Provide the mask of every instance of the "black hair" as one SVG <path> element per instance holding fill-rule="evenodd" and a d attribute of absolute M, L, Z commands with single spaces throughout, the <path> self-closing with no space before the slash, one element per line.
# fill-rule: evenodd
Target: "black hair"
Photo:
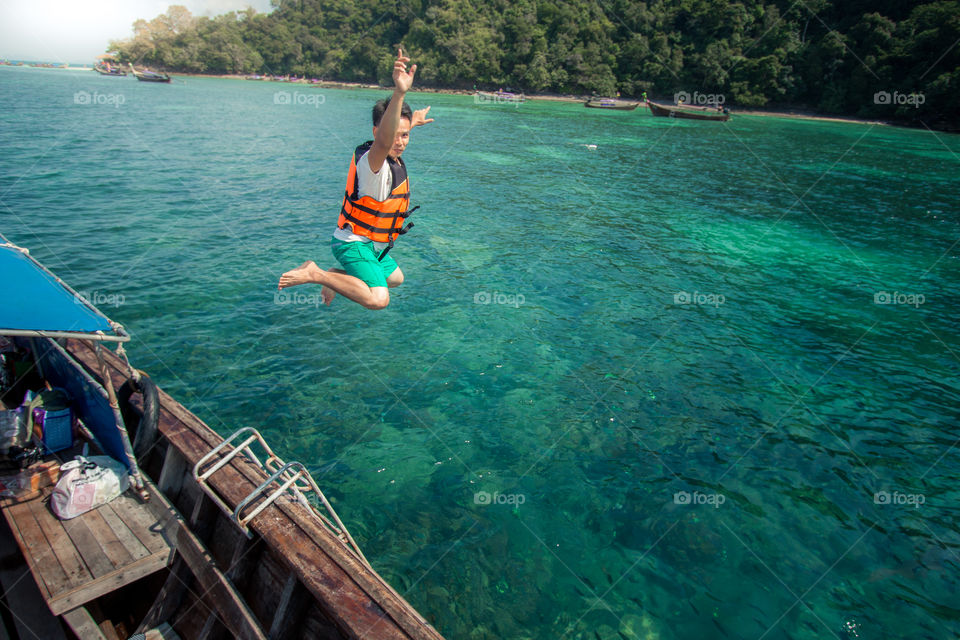
<path fill-rule="evenodd" d="M 390 102 L 390 97 L 380 100 L 373 106 L 372 114 L 373 126 L 378 127 L 383 116 Z M 400 116 L 409 120 L 412 121 L 412 109 L 405 101 L 401 106 L 401 111 Z"/>

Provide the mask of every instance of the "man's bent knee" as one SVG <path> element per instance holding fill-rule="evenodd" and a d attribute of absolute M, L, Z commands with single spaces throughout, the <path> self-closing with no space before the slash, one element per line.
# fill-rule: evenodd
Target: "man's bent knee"
<path fill-rule="evenodd" d="M 374 310 L 381 310 L 385 308 L 389 305 L 389 293 L 387 287 L 372 288 L 370 298 L 363 304 L 367 309 Z"/>

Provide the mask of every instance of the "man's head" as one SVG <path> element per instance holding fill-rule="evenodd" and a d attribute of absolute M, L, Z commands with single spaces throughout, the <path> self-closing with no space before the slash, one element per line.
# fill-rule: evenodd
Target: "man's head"
<path fill-rule="evenodd" d="M 409 134 L 411 127 L 413 114 L 409 105 L 405 101 L 401 106 L 400 121 L 393 145 L 389 154 L 390 158 L 397 159 L 402 154 L 409 141 Z M 388 97 L 377 102 L 374 106 L 372 112 L 373 128 L 374 138 L 382 118 L 388 107 L 391 99 Z"/>

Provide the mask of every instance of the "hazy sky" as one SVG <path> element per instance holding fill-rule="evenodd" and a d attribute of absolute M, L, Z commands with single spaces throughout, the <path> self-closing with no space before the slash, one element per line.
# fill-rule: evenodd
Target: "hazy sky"
<path fill-rule="evenodd" d="M 0 0 L 0 59 L 54 62 L 91 63 L 104 52 L 110 40 L 132 37 L 132 23 L 138 18 L 151 19 L 165 12 L 170 5 L 184 5 L 196 16 L 213 16 L 233 10 L 241 10 L 249 6 L 260 12 L 270 11 L 270 0 Z"/>

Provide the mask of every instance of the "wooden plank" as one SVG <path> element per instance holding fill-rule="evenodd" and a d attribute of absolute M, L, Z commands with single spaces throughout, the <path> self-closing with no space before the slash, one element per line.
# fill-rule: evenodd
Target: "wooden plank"
<path fill-rule="evenodd" d="M 185 474 L 191 472 L 187 464 L 183 457 L 176 448 L 168 445 L 159 479 L 158 478 L 157 485 L 160 490 L 172 500 L 176 499 L 180 492 Z"/>
<path fill-rule="evenodd" d="M 96 598 L 113 591 L 162 569 L 167 565 L 169 555 L 167 551 L 161 551 L 140 559 L 122 568 L 76 588 L 56 594 L 48 603 L 52 611 L 58 615 L 82 605 Z"/>
<path fill-rule="evenodd" d="M 300 582 L 295 573 L 291 572 L 286 582 L 270 628 L 269 636 L 270 640 L 285 640 L 292 637 L 302 618 L 306 604 L 309 600 L 309 593 Z"/>
<path fill-rule="evenodd" d="M 95 598 L 110 592 L 162 569 L 168 565 L 172 557 L 171 545 L 165 539 L 165 524 L 162 517 L 158 517 L 157 513 L 168 513 L 142 504 L 136 499 L 125 493 L 101 508 L 105 513 L 104 524 L 108 524 L 106 520 L 116 518 L 139 543 L 146 543 L 145 547 L 150 553 L 121 566 L 101 576 L 96 580 L 53 596 L 49 602 L 51 609 L 57 614 L 77 607 Z M 155 491 L 153 485 L 148 481 L 145 486 Z M 175 514 L 168 514 L 168 518 L 175 518 Z M 85 518 L 92 514 L 88 513 L 79 518 Z"/>
<path fill-rule="evenodd" d="M 95 600 L 88 603 L 83 607 L 89 613 L 90 617 L 94 620 L 103 636 L 108 640 L 121 640 L 118 636 L 117 631 L 112 622 L 104 613 L 98 601 Z M 123 611 L 118 616 L 124 616 Z"/>
<path fill-rule="evenodd" d="M 254 640 L 267 640 L 258 622 L 230 582 L 214 564 L 209 554 L 198 539 L 185 525 L 181 525 L 178 537 L 177 549 L 193 573 L 201 587 L 204 594 L 208 594 L 211 601 L 220 612 L 222 622 L 231 632 L 235 638 Z"/>
<path fill-rule="evenodd" d="M 62 616 L 69 625 L 76 635 L 84 640 L 108 640 L 99 627 L 94 621 L 87 610 L 82 606 L 63 613 Z"/>
<path fill-rule="evenodd" d="M 3 511 L 7 522 L 45 600 L 50 598 L 50 588 L 39 569 L 43 566 L 48 566 L 48 578 L 52 584 L 65 582 L 67 578 L 48 545 L 45 536 L 40 528 L 26 502 L 5 507 Z"/>
<path fill-rule="evenodd" d="M 211 611 L 206 619 L 202 628 L 196 640 L 216 640 L 223 635 L 223 626 L 216 612 Z"/>
<path fill-rule="evenodd" d="M 106 638 L 106 640 L 121 640 L 118 635 L 116 630 L 112 623 L 108 620 L 104 620 L 99 624 L 99 628 L 101 632 Z"/>
<path fill-rule="evenodd" d="M 239 529 L 235 529 L 236 541 L 233 546 L 234 550 L 228 565 L 227 576 L 240 590 L 244 589 L 264 547 L 262 539 L 258 536 L 249 539 Z"/>
<path fill-rule="evenodd" d="M 123 494 L 111 504 L 115 513 L 123 520 L 138 539 L 152 554 L 169 548 L 172 544 L 163 538 L 166 524 L 152 509 L 147 508 L 128 492 Z"/>
<path fill-rule="evenodd" d="M 222 512 L 218 506 L 201 490 L 200 491 L 189 519 L 191 531 L 199 540 L 204 541 L 209 539 L 213 531 L 216 519 Z"/>
<path fill-rule="evenodd" d="M 116 516 L 110 503 L 109 503 L 85 515 L 83 519 L 88 528 L 93 534 L 96 541 L 114 568 L 120 568 L 132 562 L 136 559 L 126 547 L 123 541 L 114 531 L 107 518 Z M 137 539 L 137 545 L 143 547 Z"/>
<path fill-rule="evenodd" d="M 128 498 L 125 502 L 122 496 L 113 502 L 71 520 L 59 521 L 39 498 L 4 510 L 5 515 L 17 532 L 18 543 L 24 551 L 33 574 L 51 611 L 59 615 L 77 608 L 89 601 L 165 567 L 171 554 L 161 535 L 147 530 L 148 524 L 158 522 L 143 506 Z M 151 540 L 156 550 L 135 559 L 127 550 L 108 522 L 112 519 L 119 522 L 127 531 L 125 535 L 140 544 L 141 537 Z M 121 516 L 113 509 L 119 505 Z M 138 538 L 136 529 L 142 529 Z"/>
<path fill-rule="evenodd" d="M 188 566 L 181 557 L 177 556 L 172 565 L 168 576 L 164 584 L 144 618 L 134 633 L 143 633 L 150 629 L 168 621 L 172 614 L 178 609 L 189 584 L 193 580 Z"/>
<path fill-rule="evenodd" d="M 109 503 L 97 510 L 109 529 L 111 534 L 122 547 L 124 552 L 129 556 L 128 563 L 147 556 L 151 553 L 130 529 L 115 510 L 113 504 Z M 119 550 L 113 550 L 107 554 L 114 558 L 114 554 L 118 557 L 123 554 Z"/>
<path fill-rule="evenodd" d="M 90 512 L 79 517 L 64 521 L 60 523 L 69 538 L 82 559 L 85 566 L 94 579 L 99 578 L 116 569 L 98 543 L 97 539 L 86 524 Z"/>
<path fill-rule="evenodd" d="M 47 606 L 41 587 L 34 579 L 12 531 L 5 520 L 0 520 L 0 583 L 2 587 L 4 600 L 13 618 L 15 632 L 21 638 L 40 638 L 52 640 L 65 640 L 66 636 L 59 621 Z"/>
<path fill-rule="evenodd" d="M 38 560 L 39 575 L 47 585 L 52 596 L 64 591 L 84 584 L 93 578 L 66 532 L 59 521 L 39 499 L 28 502 L 30 512 L 46 540 L 49 550 L 43 550 L 42 563 Z M 62 571 L 63 581 L 60 580 L 61 573 L 57 571 L 57 564 Z"/>
<path fill-rule="evenodd" d="M 168 623 L 176 612 L 180 610 L 184 597 L 189 597 L 187 604 L 192 607 L 199 603 L 206 609 L 210 610 L 202 602 L 194 587 L 195 579 L 190 566 L 181 554 L 177 554 L 173 559 L 170 573 L 166 581 L 135 633 L 143 633 L 155 626 Z M 180 529 L 184 524 L 182 518 L 166 497 L 153 483 L 147 482 L 146 487 L 150 498 L 149 505 L 157 517 L 167 522 L 167 535 L 174 540 L 178 537 Z"/>

